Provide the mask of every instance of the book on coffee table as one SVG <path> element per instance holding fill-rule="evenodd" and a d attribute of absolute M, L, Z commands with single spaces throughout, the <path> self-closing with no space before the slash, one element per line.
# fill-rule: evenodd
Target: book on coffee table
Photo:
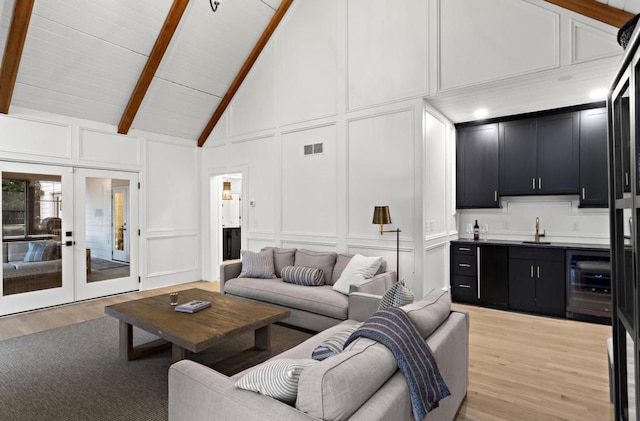
<path fill-rule="evenodd" d="M 194 313 L 198 311 L 211 306 L 211 302 L 209 301 L 197 300 L 193 300 L 186 303 L 179 305 L 175 307 L 175 311 L 189 313 Z"/>

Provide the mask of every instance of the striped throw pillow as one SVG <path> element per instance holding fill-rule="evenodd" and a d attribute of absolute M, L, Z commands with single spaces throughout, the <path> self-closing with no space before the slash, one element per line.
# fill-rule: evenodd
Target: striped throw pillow
<path fill-rule="evenodd" d="M 281 275 L 284 282 L 300 285 L 309 286 L 319 286 L 324 285 L 324 274 L 322 269 L 302 266 L 285 266 L 281 271 Z"/>
<path fill-rule="evenodd" d="M 319 361 L 321 361 L 325 359 L 338 354 L 342 351 L 347 340 L 351 335 L 355 331 L 363 324 L 361 322 L 342 331 L 337 332 L 333 334 L 314 349 L 312 353 L 312 359 Z"/>
<path fill-rule="evenodd" d="M 386 308 L 401 307 L 405 305 L 413 303 L 414 299 L 414 295 L 412 291 L 407 287 L 400 282 L 396 282 L 388 289 L 382 297 L 379 306 L 379 311 Z"/>
<path fill-rule="evenodd" d="M 269 249 L 258 253 L 246 250 L 241 250 L 241 255 L 242 269 L 239 278 L 260 278 L 269 279 L 276 278 L 273 256 L 273 251 Z"/>
<path fill-rule="evenodd" d="M 253 391 L 279 400 L 289 404 L 295 404 L 297 396 L 299 378 L 304 369 L 318 362 L 312 359 L 277 359 L 258 366 L 240 378 L 235 384 L 236 388 Z"/>
<path fill-rule="evenodd" d="M 23 261 L 26 262 L 32 262 L 54 260 L 57 245 L 55 242 L 47 241 L 40 241 L 38 242 L 29 242 L 27 251 L 25 254 Z"/>

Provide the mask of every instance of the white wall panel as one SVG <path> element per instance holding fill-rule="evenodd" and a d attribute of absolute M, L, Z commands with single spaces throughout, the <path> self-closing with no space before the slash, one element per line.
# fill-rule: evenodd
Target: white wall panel
<path fill-rule="evenodd" d="M 282 233 L 293 234 L 332 236 L 337 236 L 337 195 L 336 128 L 334 125 L 282 134 Z M 318 154 L 304 155 L 304 145 L 323 143 L 323 152 Z"/>
<path fill-rule="evenodd" d="M 149 140 L 146 147 L 146 225 L 147 231 L 170 230 L 197 230 L 199 226 L 198 212 L 200 201 L 197 177 L 198 172 L 197 159 L 197 149 L 193 146 L 184 146 Z"/>
<path fill-rule="evenodd" d="M 449 288 L 449 274 L 448 255 L 447 250 L 448 246 L 448 242 L 438 243 L 425 249 L 425 260 L 424 279 L 422 285 L 415 285 L 416 290 L 414 292 L 417 300 L 433 289 L 442 289 Z"/>
<path fill-rule="evenodd" d="M 571 26 L 572 28 L 572 63 L 576 63 L 606 57 L 615 56 L 620 53 L 620 47 L 615 38 L 608 33 L 579 22 L 574 21 Z"/>
<path fill-rule="evenodd" d="M 33 157 L 47 157 L 64 158 L 68 159 L 72 158 L 72 140 L 69 126 L 62 124 L 35 121 L 12 117 L 4 115 L 0 115 L 0 151 L 19 153 Z"/>
<path fill-rule="evenodd" d="M 336 252 L 336 244 L 332 242 L 316 242 L 286 240 L 282 242 L 281 248 L 287 248 L 306 249 L 308 250 L 317 251 Z"/>
<path fill-rule="evenodd" d="M 446 215 L 448 194 L 446 182 L 447 168 L 446 128 L 444 123 L 427 113 L 425 119 L 425 140 L 424 172 L 425 194 L 424 201 L 425 205 L 424 226 L 424 231 L 427 237 L 446 232 L 447 228 L 447 213 Z"/>
<path fill-rule="evenodd" d="M 276 81 L 277 67 L 275 41 L 275 36 L 265 47 L 260 57 L 236 94 L 229 109 L 229 131 L 232 136 L 254 132 L 275 127 L 276 121 L 277 92 Z"/>
<path fill-rule="evenodd" d="M 141 164 L 140 145 L 140 140 L 137 138 L 96 131 L 87 129 L 80 129 L 80 134 L 79 141 L 80 145 L 79 150 L 79 159 L 82 161 L 87 161 L 137 166 Z"/>
<path fill-rule="evenodd" d="M 392 4 L 383 0 L 348 0 L 348 27 L 347 31 L 348 43 L 348 100 L 349 110 L 427 93 L 427 0 L 406 0 Z"/>
<path fill-rule="evenodd" d="M 228 165 L 243 166 L 248 165 L 248 176 L 242 178 L 247 196 L 242 199 L 248 203 L 253 202 L 253 206 L 249 203 L 247 215 L 243 215 L 243 233 L 262 233 L 273 234 L 276 230 L 276 207 L 279 179 L 279 155 L 277 146 L 273 137 L 268 137 L 239 142 L 230 145 L 230 158 Z"/>
<path fill-rule="evenodd" d="M 247 240 L 247 249 L 253 251 L 257 252 L 261 250 L 262 248 L 267 247 L 273 247 L 278 245 L 272 240 L 263 239 L 259 238 L 250 238 L 248 239 Z"/>
<path fill-rule="evenodd" d="M 193 271 L 198 269 L 198 236 L 194 234 L 192 235 L 170 235 L 159 237 L 152 237 L 148 238 L 146 247 L 148 259 L 147 257 L 146 277 L 151 278 L 159 276 L 175 274 L 185 272 Z"/>
<path fill-rule="evenodd" d="M 524 1 L 500 0 L 440 0 L 440 49 L 439 71 L 440 89 L 447 89 L 534 72 L 559 66 L 559 15 L 543 8 Z"/>
<path fill-rule="evenodd" d="M 348 125 L 348 236 L 375 238 L 379 237 L 379 228 L 371 224 L 374 205 L 389 205 L 393 224 L 384 229 L 400 228 L 403 232 L 400 237 L 405 239 L 412 238 L 412 232 L 415 198 L 414 159 L 414 137 L 413 110 L 411 109 L 350 121 Z"/>
<path fill-rule="evenodd" d="M 338 81 L 339 56 L 337 48 L 337 0 L 327 1 L 306 1 L 294 3 L 291 13 L 294 13 L 283 27 L 281 36 L 282 44 L 281 72 L 283 81 L 282 90 L 282 122 L 286 124 L 333 114 L 337 113 L 338 95 L 337 85 Z"/>

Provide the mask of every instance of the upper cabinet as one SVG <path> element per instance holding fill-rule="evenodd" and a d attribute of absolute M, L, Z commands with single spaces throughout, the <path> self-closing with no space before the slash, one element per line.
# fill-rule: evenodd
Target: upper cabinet
<path fill-rule="evenodd" d="M 457 132 L 457 147 L 456 208 L 490 208 L 499 207 L 498 189 L 499 179 L 499 147 L 498 124 L 488 124 L 461 128 Z"/>
<path fill-rule="evenodd" d="M 608 119 L 606 107 L 597 109 L 585 110 L 581 112 L 580 125 L 580 206 L 587 207 L 597 207 L 608 206 L 608 180 L 607 151 L 607 131 Z M 626 181 L 628 185 L 628 175 Z"/>
<path fill-rule="evenodd" d="M 511 121 L 500 123 L 500 195 L 564 194 L 577 194 L 579 169 L 578 160 L 579 136 L 579 113 L 572 112 L 529 119 Z"/>
<path fill-rule="evenodd" d="M 490 208 L 499 207 L 499 196 L 546 195 L 580 195 L 580 207 L 604 207 L 608 206 L 607 167 L 607 123 L 606 108 L 588 108 L 581 106 L 550 112 L 538 113 L 519 119 L 510 118 L 481 125 L 463 125 L 457 128 L 457 208 Z M 630 166 L 620 169 L 628 174 Z M 628 191 L 629 175 L 624 189 Z"/>

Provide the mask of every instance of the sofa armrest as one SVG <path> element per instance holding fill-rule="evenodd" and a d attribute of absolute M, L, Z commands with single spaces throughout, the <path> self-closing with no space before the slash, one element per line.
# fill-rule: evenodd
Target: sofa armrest
<path fill-rule="evenodd" d="M 228 280 L 236 278 L 240 275 L 242 268 L 242 263 L 240 259 L 232 260 L 224 261 L 220 266 L 220 293 L 224 294 L 224 283 Z"/>
<path fill-rule="evenodd" d="M 349 293 L 360 292 L 382 296 L 390 286 L 391 287 L 396 281 L 396 272 L 384 272 L 355 285 L 350 285 Z"/>
<path fill-rule="evenodd" d="M 348 319 L 360 321 L 365 321 L 373 315 L 378 309 L 382 296 L 358 292 L 350 293 L 349 295 Z"/>
<path fill-rule="evenodd" d="M 260 421 L 309 421 L 315 419 L 278 400 L 249 391 L 238 389 L 234 386 L 235 380 L 230 378 L 196 362 L 188 360 L 182 360 L 172 365 L 169 370 L 168 405 L 169 421 L 223 421 L 227 420 Z"/>

